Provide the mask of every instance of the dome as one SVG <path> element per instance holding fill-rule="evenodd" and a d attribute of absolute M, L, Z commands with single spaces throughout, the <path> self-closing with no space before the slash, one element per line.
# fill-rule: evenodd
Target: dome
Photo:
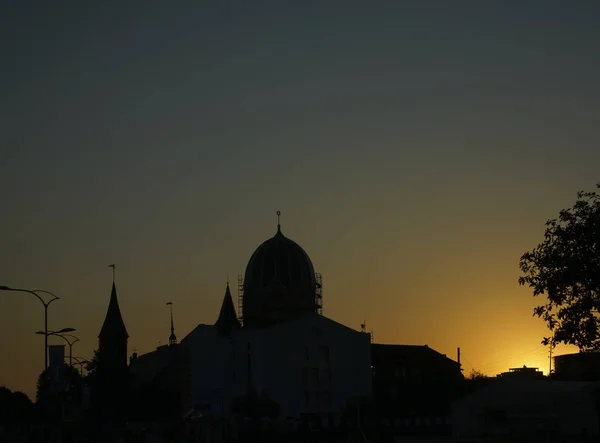
<path fill-rule="evenodd" d="M 316 286 L 315 272 L 310 258 L 301 246 L 283 235 L 279 225 L 276 235 L 261 244 L 252 255 L 246 268 L 244 283 L 243 316 L 245 325 L 272 323 L 296 313 L 316 310 L 315 298 Z"/>

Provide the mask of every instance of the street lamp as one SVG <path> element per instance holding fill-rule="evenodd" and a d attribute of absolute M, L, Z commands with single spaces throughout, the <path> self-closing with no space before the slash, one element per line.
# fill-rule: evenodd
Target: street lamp
<path fill-rule="evenodd" d="M 80 365 L 80 373 L 82 377 L 83 375 L 83 365 L 86 364 L 90 363 L 89 361 L 84 359 L 81 357 L 70 357 L 77 362 L 75 363 Z"/>
<path fill-rule="evenodd" d="M 6 291 L 23 292 L 32 294 L 37 297 L 44 306 L 44 320 L 45 324 L 44 333 L 45 337 L 44 352 L 44 361 L 45 363 L 44 370 L 46 370 L 48 366 L 48 307 L 51 303 L 60 298 L 52 293 L 48 291 L 42 290 L 32 290 L 11 288 L 7 286 L 0 286 L 0 290 Z M 53 297 L 53 298 L 46 302 L 38 293 L 42 293 L 47 294 Z"/>
<path fill-rule="evenodd" d="M 72 366 L 72 345 L 81 339 L 67 333 L 76 331 L 76 328 L 65 328 L 58 331 L 50 331 L 46 332 L 42 331 L 37 331 L 36 334 L 51 336 L 49 335 L 60 337 L 66 341 L 69 346 L 69 366 L 73 367 Z M 66 337 L 73 339 L 72 341 Z"/>

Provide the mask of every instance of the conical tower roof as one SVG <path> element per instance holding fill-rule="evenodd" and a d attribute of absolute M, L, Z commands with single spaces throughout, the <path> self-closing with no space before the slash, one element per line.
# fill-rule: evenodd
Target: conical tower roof
<path fill-rule="evenodd" d="M 115 283 L 113 282 L 110 300 L 108 310 L 102 327 L 98 337 L 101 339 L 111 337 L 127 338 L 129 337 L 121 314 L 117 298 L 117 293 Z"/>
<path fill-rule="evenodd" d="M 227 284 L 225 295 L 222 304 L 219 316 L 214 326 L 220 333 L 226 335 L 230 333 L 232 329 L 239 329 L 241 326 L 236 314 L 229 286 L 229 284 Z"/>

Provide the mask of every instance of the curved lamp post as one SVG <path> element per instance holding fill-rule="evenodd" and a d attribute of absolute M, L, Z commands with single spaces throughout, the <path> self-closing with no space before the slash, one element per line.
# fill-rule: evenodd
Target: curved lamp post
<path fill-rule="evenodd" d="M 72 345 L 81 339 L 67 333 L 71 332 L 75 332 L 77 330 L 74 328 L 65 328 L 58 331 L 50 331 L 46 332 L 42 331 L 37 331 L 36 334 L 50 336 L 55 336 L 60 337 L 68 343 L 69 347 L 69 366 L 73 367 L 72 366 Z M 67 337 L 71 338 L 73 340 L 69 340 Z"/>
<path fill-rule="evenodd" d="M 83 375 L 83 365 L 86 364 L 90 363 L 88 360 L 84 359 L 81 357 L 70 357 L 77 362 L 75 363 L 80 365 L 80 373 L 82 377 Z"/>
<path fill-rule="evenodd" d="M 52 293 L 48 291 L 42 290 L 32 290 L 13 288 L 6 286 L 0 286 L 0 290 L 6 291 L 23 292 L 32 294 L 37 297 L 44 306 L 44 333 L 45 337 L 44 350 L 44 370 L 47 370 L 48 364 L 48 306 L 54 301 L 59 299 L 59 297 Z M 53 297 L 53 298 L 46 302 L 38 293 L 48 294 Z"/>

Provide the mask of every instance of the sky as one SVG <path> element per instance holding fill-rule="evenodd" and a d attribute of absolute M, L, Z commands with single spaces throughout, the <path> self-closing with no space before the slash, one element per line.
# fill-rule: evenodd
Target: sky
<path fill-rule="evenodd" d="M 282 233 L 302 245 L 323 277 L 325 315 L 356 330 L 364 320 L 379 343 L 426 344 L 454 359 L 460 346 L 465 373 L 475 369 L 492 375 L 523 364 L 548 371 L 548 350 L 539 343 L 548 330 L 532 313 L 537 301 L 529 289 L 518 286 L 520 256 L 542 240 L 545 221 L 574 203 L 578 190 L 592 190 L 599 179 L 600 104 L 599 3 L 595 1 L 333 1 L 177 2 L 4 2 L 0 14 L 0 47 L 2 54 L 0 116 L 0 232 L 0 285 L 50 291 L 62 297 L 49 308 L 49 329 L 77 328 L 73 356 L 91 358 L 108 305 L 115 262 L 119 303 L 130 336 L 128 352 L 146 353 L 169 341 L 168 301 L 173 302 L 176 332 L 181 339 L 198 324 L 215 322 L 229 276 L 236 295 L 237 279 L 257 246 L 276 232 L 276 210 L 282 211 Z M 43 337 L 33 333 L 43 328 L 43 306 L 29 294 L 0 292 L 0 384 L 35 397 L 35 381 L 43 366 Z M 573 349 L 558 347 L 557 355 Z"/>

